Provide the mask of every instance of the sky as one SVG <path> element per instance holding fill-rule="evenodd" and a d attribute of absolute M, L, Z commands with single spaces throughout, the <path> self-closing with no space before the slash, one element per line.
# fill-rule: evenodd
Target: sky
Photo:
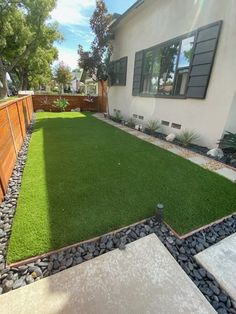
<path fill-rule="evenodd" d="M 95 8 L 95 4 L 96 0 L 57 0 L 57 7 L 53 11 L 51 15 L 52 20 L 59 22 L 59 31 L 63 34 L 64 40 L 60 43 L 55 44 L 59 52 L 59 57 L 57 62 L 62 61 L 66 64 L 69 65 L 72 70 L 78 67 L 78 56 L 77 52 L 79 44 L 83 45 L 85 50 L 89 48 L 94 36 L 90 29 L 89 20 Z M 136 0 L 105 0 L 109 13 L 117 13 L 121 14 L 125 12 Z"/>

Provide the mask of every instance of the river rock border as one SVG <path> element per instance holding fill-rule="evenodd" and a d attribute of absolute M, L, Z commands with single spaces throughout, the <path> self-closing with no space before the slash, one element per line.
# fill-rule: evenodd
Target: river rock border
<path fill-rule="evenodd" d="M 0 294 L 16 289 L 74 266 L 117 248 L 125 250 L 125 245 L 136 240 L 152 233 L 155 233 L 179 264 L 216 310 L 220 314 L 224 314 L 229 313 L 236 314 L 236 304 L 220 287 L 212 275 L 195 262 L 194 255 L 236 232 L 236 215 L 229 217 L 217 224 L 208 227 L 184 239 L 177 238 L 169 228 L 163 223 L 158 222 L 155 217 L 147 219 L 146 221 L 130 227 L 125 228 L 114 234 L 105 235 L 91 242 L 81 244 L 61 251 L 39 259 L 34 262 L 16 267 L 7 267 L 6 260 L 7 244 L 10 236 L 12 224 L 15 212 L 24 168 L 27 158 L 27 153 L 33 127 L 33 123 L 31 123 L 23 145 L 18 155 L 18 157 L 9 185 L 4 201 L 0 206 Z"/>

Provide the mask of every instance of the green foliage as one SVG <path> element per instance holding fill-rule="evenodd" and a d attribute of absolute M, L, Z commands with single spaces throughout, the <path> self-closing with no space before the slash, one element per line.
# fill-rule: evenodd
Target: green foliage
<path fill-rule="evenodd" d="M 128 125 L 130 128 L 134 128 L 136 124 L 136 119 L 132 117 L 131 116 L 128 120 Z"/>
<path fill-rule="evenodd" d="M 99 80 L 107 80 L 108 76 L 108 65 L 110 57 L 112 51 L 111 40 L 111 35 L 109 29 L 109 25 L 112 20 L 112 16 L 108 12 L 107 8 L 103 0 L 96 0 L 96 7 L 90 20 L 90 25 L 95 37 L 91 45 L 90 51 L 84 51 L 83 46 L 79 44 L 78 54 L 79 52 L 79 67 L 84 69 L 90 76 Z"/>
<path fill-rule="evenodd" d="M 181 235 L 228 215 L 235 211 L 236 205 L 236 188 L 235 184 L 221 176 L 206 170 L 186 160 L 163 149 L 141 140 L 92 117 L 92 115 L 72 112 L 54 113 L 44 113 L 36 113 L 37 120 L 32 135 L 15 217 L 7 253 L 7 261 L 11 262 L 24 258 L 40 254 L 101 235 L 131 224 L 154 215 L 156 204 L 161 201 L 165 206 L 165 221 Z"/>
<path fill-rule="evenodd" d="M 149 120 L 147 124 L 146 128 L 152 133 L 156 132 L 159 128 L 160 130 L 160 125 L 159 121 L 155 120 Z"/>
<path fill-rule="evenodd" d="M 29 0 L 20 1 L 4 0 L 0 0 L 0 7 L 0 65 L 1 81 L 5 82 L 7 71 L 16 81 L 20 88 L 30 87 L 37 84 L 43 80 L 44 72 L 47 79 L 51 76 L 50 65 L 55 59 L 57 55 L 57 51 L 53 46 L 54 41 L 62 38 L 57 29 L 57 24 L 50 22 L 50 13 L 54 8 L 56 4 L 56 0 L 39 0 L 35 1 Z M 3 97 L 6 92 L 6 85 L 2 90 L 0 87 L 0 97 Z"/>
<path fill-rule="evenodd" d="M 181 144 L 185 147 L 189 146 L 189 144 L 198 139 L 199 139 L 199 136 L 195 131 L 191 130 L 185 130 L 181 132 L 177 137 Z"/>
<path fill-rule="evenodd" d="M 62 90 L 64 88 L 66 84 L 70 84 L 70 83 L 73 78 L 70 68 L 66 65 L 65 66 L 64 62 L 60 62 L 54 69 L 54 76 L 56 81 L 60 86 Z"/>
<path fill-rule="evenodd" d="M 225 149 L 229 149 L 233 151 L 234 152 L 236 152 L 236 133 L 228 132 L 226 132 L 226 134 L 219 142 L 219 144 L 220 148 Z"/>
<path fill-rule="evenodd" d="M 57 99 L 55 102 L 54 100 L 55 107 L 56 107 L 62 111 L 65 111 L 69 104 L 68 100 L 64 98 L 61 98 Z"/>
<path fill-rule="evenodd" d="M 115 117 L 114 115 L 113 120 L 119 123 L 122 121 L 123 117 L 119 111 L 116 111 L 115 113 Z"/>

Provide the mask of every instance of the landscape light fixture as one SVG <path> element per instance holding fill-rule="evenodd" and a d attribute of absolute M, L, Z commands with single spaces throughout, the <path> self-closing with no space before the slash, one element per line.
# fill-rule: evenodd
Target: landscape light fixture
<path fill-rule="evenodd" d="M 161 223 L 163 221 L 164 217 L 164 205 L 160 203 L 158 203 L 156 207 L 156 218 L 159 223 Z"/>

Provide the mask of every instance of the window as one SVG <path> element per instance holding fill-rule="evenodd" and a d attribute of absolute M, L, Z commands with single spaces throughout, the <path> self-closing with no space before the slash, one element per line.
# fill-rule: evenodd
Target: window
<path fill-rule="evenodd" d="M 192 51 L 194 39 L 194 35 L 189 37 L 170 41 L 166 44 L 162 44 L 147 50 L 144 52 L 143 63 L 142 78 L 141 91 L 142 95 L 146 95 L 177 96 L 181 96 L 185 94 L 190 63 L 192 56 Z"/>
<path fill-rule="evenodd" d="M 113 86 L 125 86 L 126 84 L 127 63 L 127 56 L 116 61 L 111 62 L 109 68 L 110 85 Z"/>
<path fill-rule="evenodd" d="M 158 84 L 158 94 L 163 95 L 171 95 L 173 94 L 174 86 L 175 73 L 177 61 L 179 50 L 179 42 L 175 42 L 177 43 L 172 43 L 166 47 L 162 48 L 162 54 L 160 72 L 160 76 Z"/>
<path fill-rule="evenodd" d="M 212 70 L 223 21 L 217 21 L 210 24 L 203 26 L 188 34 L 179 37 L 157 45 L 151 48 L 135 52 L 135 56 L 132 93 L 133 96 L 140 96 L 140 95 L 156 97 L 173 97 L 188 98 L 205 99 Z"/>
<path fill-rule="evenodd" d="M 181 41 L 181 46 L 178 64 L 176 74 L 175 95 L 185 95 L 186 86 L 187 86 L 188 75 L 190 64 L 192 58 L 194 39 L 194 35 L 190 37 L 186 38 Z"/>

